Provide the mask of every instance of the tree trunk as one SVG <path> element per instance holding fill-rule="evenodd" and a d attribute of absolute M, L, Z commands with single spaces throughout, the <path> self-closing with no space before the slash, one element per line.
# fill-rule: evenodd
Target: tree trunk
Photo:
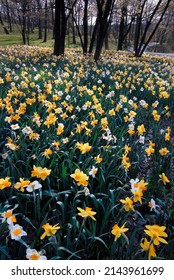
<path fill-rule="evenodd" d="M 85 1 L 84 10 L 83 26 L 84 30 L 84 42 L 83 46 L 84 44 L 83 53 L 85 54 L 87 53 L 88 45 L 88 0 L 83 0 Z"/>
<path fill-rule="evenodd" d="M 104 12 L 102 8 L 103 8 L 100 1 L 97 1 L 98 6 L 99 20 L 99 31 L 97 37 L 96 49 L 95 51 L 94 58 L 96 62 L 99 59 L 102 49 L 104 41 L 108 27 L 109 26 L 112 12 L 115 1 L 116 0 L 107 0 L 104 10 Z M 110 15 L 110 17 L 108 16 Z M 109 20 L 108 18 L 109 17 Z"/>
<path fill-rule="evenodd" d="M 9 27 L 9 31 L 12 32 L 12 28 L 11 17 L 10 13 L 9 8 L 8 0 L 6 0 L 6 4 L 7 16 L 8 23 Z"/>
<path fill-rule="evenodd" d="M 23 43 L 25 46 L 26 42 L 26 18 L 24 14 L 22 17 L 22 35 Z"/>
<path fill-rule="evenodd" d="M 9 34 L 9 32 L 6 27 L 5 27 L 0 13 L 0 22 L 3 28 L 5 33 L 8 34 Z"/>
<path fill-rule="evenodd" d="M 43 38 L 42 29 L 42 5 L 40 0 L 37 0 L 37 4 L 38 14 L 38 39 L 42 39 Z"/>
<path fill-rule="evenodd" d="M 135 56 L 139 55 L 138 54 L 138 49 L 140 34 L 142 19 L 142 12 L 138 14 L 136 18 L 135 34 L 134 39 L 134 46 Z M 140 2 L 139 4 L 141 7 L 141 0 L 138 2 Z"/>
<path fill-rule="evenodd" d="M 105 46 L 105 50 L 109 50 L 109 32 L 106 32 L 106 34 L 104 42 Z"/>
<path fill-rule="evenodd" d="M 127 7 L 123 6 L 121 10 L 121 17 L 119 29 L 118 45 L 117 51 L 118 50 L 122 50 L 123 48 L 124 37 L 125 23 L 125 16 L 127 12 Z"/>
<path fill-rule="evenodd" d="M 74 44 L 75 46 L 76 42 L 76 37 L 75 34 L 76 36 L 75 31 L 74 23 L 72 20 L 72 44 Z"/>
<path fill-rule="evenodd" d="M 45 12 L 44 27 L 44 38 L 43 42 L 47 42 L 47 32 L 48 18 L 48 13 L 47 8 L 48 10 L 47 0 L 45 0 Z"/>
<path fill-rule="evenodd" d="M 96 36 L 99 23 L 99 16 L 97 16 L 96 22 L 94 26 L 92 35 L 90 44 L 89 49 L 89 53 L 92 53 L 93 49 Z"/>
<path fill-rule="evenodd" d="M 65 43 L 66 28 L 66 24 L 65 7 L 64 0 L 56 0 L 55 3 L 55 36 L 54 51 L 54 55 L 60 56 L 58 55 L 64 55 Z"/>

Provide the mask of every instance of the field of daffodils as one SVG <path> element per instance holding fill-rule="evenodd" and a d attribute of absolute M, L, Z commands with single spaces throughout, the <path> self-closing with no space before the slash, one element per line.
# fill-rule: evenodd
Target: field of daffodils
<path fill-rule="evenodd" d="M 137 60 L 131 53 L 109 51 L 104 53 L 97 65 L 90 56 L 83 56 L 80 51 L 68 49 L 64 57 L 52 56 L 52 49 L 46 48 L 17 46 L 8 48 L 0 48 L 0 259 L 7 260 L 46 259 L 50 260 L 107 259 L 133 260 L 142 259 L 174 259 L 174 88 L 174 59 L 145 55 Z"/>

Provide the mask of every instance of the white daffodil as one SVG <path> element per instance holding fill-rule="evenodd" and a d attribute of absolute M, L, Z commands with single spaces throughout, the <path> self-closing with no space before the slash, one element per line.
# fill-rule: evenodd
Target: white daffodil
<path fill-rule="evenodd" d="M 27 234 L 23 229 L 23 227 L 18 224 L 15 225 L 11 224 L 10 226 L 9 224 L 10 236 L 11 234 L 11 239 L 13 239 L 17 241 L 21 239 L 21 237 L 26 236 L 27 236 Z"/>
<path fill-rule="evenodd" d="M 27 186 L 26 190 L 29 192 L 33 192 L 35 190 L 42 188 L 42 185 L 36 180 L 34 181 Z"/>
<path fill-rule="evenodd" d="M 30 260 L 47 260 L 46 256 L 44 256 L 42 252 L 38 252 L 37 250 L 33 249 L 27 248 L 26 253 L 26 258 Z"/>

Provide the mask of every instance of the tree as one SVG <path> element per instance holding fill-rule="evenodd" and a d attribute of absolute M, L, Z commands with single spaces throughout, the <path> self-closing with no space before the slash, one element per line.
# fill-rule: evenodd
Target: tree
<path fill-rule="evenodd" d="M 84 15 L 83 19 L 84 35 L 84 43 L 83 52 L 84 54 L 87 53 L 88 45 L 88 0 L 84 0 Z"/>
<path fill-rule="evenodd" d="M 0 22 L 3 28 L 5 33 L 8 34 L 9 34 L 9 32 L 4 24 L 3 20 L 1 16 L 1 12 L 0 15 Z"/>
<path fill-rule="evenodd" d="M 67 6 L 65 6 L 65 1 L 63 0 L 55 0 L 55 22 L 54 31 L 55 35 L 54 50 L 54 55 L 60 56 L 58 55 L 64 55 L 65 45 L 65 39 L 67 27 L 67 21 L 77 1 L 78 0 L 74 0 L 71 6 L 71 8 L 66 2 Z M 66 16 L 66 12 L 67 10 L 67 14 Z M 70 0 L 69 2 L 71 2 Z"/>
<path fill-rule="evenodd" d="M 48 21 L 48 4 L 47 0 L 45 0 L 45 11 L 44 26 L 44 38 L 43 42 L 47 42 L 47 35 Z"/>
<path fill-rule="evenodd" d="M 116 0 L 106 0 L 108 1 L 100 0 L 95 0 L 97 1 L 98 15 L 98 29 L 96 47 L 94 57 L 95 61 L 97 61 L 99 59 L 103 45 L 103 44 L 106 34 L 111 18 L 112 13 L 115 1 Z"/>
<path fill-rule="evenodd" d="M 128 42 L 128 35 L 130 32 L 135 19 L 134 2 L 136 1 L 133 1 L 123 0 L 121 3 L 120 20 L 118 26 L 119 31 L 118 32 L 118 41 L 117 50 L 122 50 L 124 46 L 126 49 Z M 120 4 L 120 3 L 121 2 L 117 3 Z M 118 8 L 117 9 L 118 11 Z"/>
<path fill-rule="evenodd" d="M 150 10 L 148 14 L 146 12 L 146 16 L 144 22 L 143 21 L 143 13 L 145 12 L 146 5 L 148 1 L 147 0 L 141 1 L 143 0 L 138 0 L 138 10 L 136 22 L 135 38 L 134 42 L 134 46 L 135 56 L 140 57 L 143 53 L 157 30 L 172 0 L 164 0 L 166 1 L 160 0 L 155 4 L 155 2 L 152 10 Z M 143 28 L 143 22 L 144 24 L 144 31 Z"/>

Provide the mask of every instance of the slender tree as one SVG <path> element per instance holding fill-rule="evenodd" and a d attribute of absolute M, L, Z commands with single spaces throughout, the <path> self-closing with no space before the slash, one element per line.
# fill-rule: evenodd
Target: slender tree
<path fill-rule="evenodd" d="M 115 1 L 116 0 L 107 0 L 105 4 L 104 1 L 96 0 L 97 2 L 98 12 L 99 26 L 97 35 L 97 39 L 95 52 L 94 57 L 95 61 L 97 61 L 99 59 L 103 45 L 106 34 L 110 21 L 114 5 Z"/>
<path fill-rule="evenodd" d="M 47 0 L 45 0 L 45 11 L 44 26 L 44 38 L 43 42 L 47 42 L 47 35 L 48 21 L 48 4 Z"/>
<path fill-rule="evenodd" d="M 87 53 L 88 45 L 88 0 L 84 0 L 84 15 L 83 19 L 84 35 L 84 42 L 83 53 L 85 54 Z"/>
<path fill-rule="evenodd" d="M 160 0 L 155 3 L 152 11 L 150 11 L 149 15 L 144 23 L 144 31 L 142 27 L 143 14 L 147 0 L 144 0 L 142 4 L 140 0 L 139 1 L 139 12 L 137 16 L 136 28 L 135 33 L 135 37 L 134 46 L 135 56 L 140 57 L 143 53 L 153 37 L 162 21 L 164 16 L 172 1 L 173 0 Z"/>
<path fill-rule="evenodd" d="M 58 55 L 64 55 L 65 45 L 65 39 L 67 27 L 67 21 L 72 12 L 77 0 L 74 0 L 71 6 L 65 6 L 65 1 L 63 0 L 55 0 L 55 23 L 54 30 L 55 34 L 54 51 L 54 55 L 60 56 Z M 67 10 L 67 15 L 66 13 Z"/>
<path fill-rule="evenodd" d="M 9 32 L 5 25 L 4 24 L 1 14 L 0 12 L 0 22 L 3 28 L 5 33 L 8 34 L 9 34 Z"/>

